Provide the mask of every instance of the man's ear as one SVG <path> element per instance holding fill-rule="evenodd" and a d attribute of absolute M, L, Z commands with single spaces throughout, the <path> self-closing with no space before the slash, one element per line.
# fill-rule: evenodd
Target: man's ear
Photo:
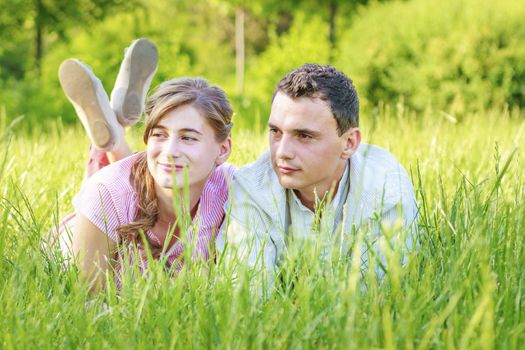
<path fill-rule="evenodd" d="M 218 166 L 224 163 L 228 158 L 231 152 L 232 145 L 230 136 L 228 136 L 228 138 L 220 144 L 220 149 L 219 154 L 215 162 L 216 165 Z"/>
<path fill-rule="evenodd" d="M 359 146 L 361 141 L 361 136 L 359 127 L 354 127 L 356 128 L 351 128 L 345 132 L 342 136 L 344 144 L 344 148 L 341 157 L 343 159 L 349 159 L 357 150 Z"/>

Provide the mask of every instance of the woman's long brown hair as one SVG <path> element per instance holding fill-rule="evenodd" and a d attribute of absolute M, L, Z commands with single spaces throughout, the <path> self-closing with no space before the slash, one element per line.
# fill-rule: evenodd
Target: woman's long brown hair
<path fill-rule="evenodd" d="M 199 111 L 202 116 L 206 118 L 215 133 L 215 137 L 218 142 L 222 142 L 229 136 L 232 125 L 231 121 L 233 110 L 223 90 L 216 86 L 210 86 L 206 80 L 201 78 L 180 78 L 167 81 L 161 84 L 149 98 L 145 107 L 145 130 L 143 138 L 147 145 L 151 131 L 164 117 L 170 111 L 181 106 L 189 104 Z M 116 230 L 123 243 L 134 243 L 139 247 L 143 245 L 140 232 L 144 233 L 147 242 L 154 258 L 158 258 L 162 250 L 162 246 L 150 239 L 145 233 L 154 227 L 158 219 L 159 212 L 154 180 L 148 168 L 146 154 L 138 159 L 131 169 L 130 180 L 137 194 L 137 213 L 133 222 L 121 226 Z"/>

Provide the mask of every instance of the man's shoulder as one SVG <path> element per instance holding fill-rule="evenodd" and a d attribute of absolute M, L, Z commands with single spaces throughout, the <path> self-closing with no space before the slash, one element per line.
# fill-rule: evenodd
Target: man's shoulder
<path fill-rule="evenodd" d="M 356 153 L 351 157 L 351 171 L 355 176 L 357 175 L 373 181 L 371 182 L 381 185 L 385 185 L 383 181 L 391 180 L 391 178 L 399 178 L 400 175 L 405 181 L 408 176 L 405 169 L 392 153 L 378 146 L 370 144 L 362 144 Z"/>
<path fill-rule="evenodd" d="M 234 183 L 238 183 L 244 187 L 246 186 L 252 188 L 267 188 L 268 183 L 278 181 L 271 165 L 271 160 L 269 151 L 266 151 L 255 161 L 247 165 L 240 167 L 235 173 L 233 177 Z"/>
<path fill-rule="evenodd" d="M 394 205 L 404 198 L 413 198 L 413 188 L 411 180 L 405 169 L 395 157 L 388 151 L 378 146 L 370 144 L 362 144 L 351 160 L 351 173 L 353 183 L 358 183 L 364 197 L 376 200 L 381 197 L 385 204 Z"/>
<path fill-rule="evenodd" d="M 280 184 L 277 177 L 272 169 L 270 155 L 267 150 L 255 161 L 238 169 L 233 176 L 231 187 L 231 200 L 235 211 L 235 207 L 248 206 L 256 208 L 264 212 L 268 215 L 274 215 L 275 210 L 279 203 L 284 203 L 285 194 L 284 190 Z"/>
<path fill-rule="evenodd" d="M 373 168 L 383 173 L 383 172 L 398 171 L 401 165 L 394 155 L 385 149 L 380 147 L 376 145 L 363 143 L 359 148 L 356 155 L 363 162 L 363 166 Z"/>

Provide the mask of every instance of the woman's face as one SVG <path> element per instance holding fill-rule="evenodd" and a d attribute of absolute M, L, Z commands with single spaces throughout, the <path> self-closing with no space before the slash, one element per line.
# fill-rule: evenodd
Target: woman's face
<path fill-rule="evenodd" d="M 216 166 L 222 164 L 228 157 L 231 147 L 231 142 L 229 138 L 221 143 L 216 141 L 214 131 L 205 118 L 192 105 L 184 105 L 169 111 L 151 131 L 148 141 L 146 151 L 148 168 L 157 184 L 157 188 L 170 196 L 173 188 L 181 189 L 184 185 L 184 169 L 187 168 L 190 191 L 201 191 L 209 176 Z"/>

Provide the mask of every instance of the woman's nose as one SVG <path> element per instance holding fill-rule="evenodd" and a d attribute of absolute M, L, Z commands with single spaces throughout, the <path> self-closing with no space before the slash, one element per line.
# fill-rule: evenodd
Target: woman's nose
<path fill-rule="evenodd" d="M 166 149 L 165 151 L 171 156 L 175 158 L 180 156 L 180 145 L 179 141 L 177 137 L 173 136 L 174 137 L 170 137 L 170 138 L 166 144 Z"/>

